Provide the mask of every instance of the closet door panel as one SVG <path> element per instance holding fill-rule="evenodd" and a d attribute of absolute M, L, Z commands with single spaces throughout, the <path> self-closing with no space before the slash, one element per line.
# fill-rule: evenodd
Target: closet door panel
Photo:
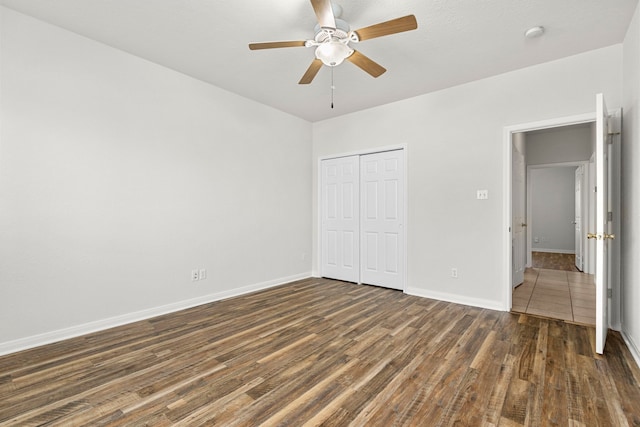
<path fill-rule="evenodd" d="M 321 261 L 320 270 L 323 277 L 359 283 L 360 267 L 360 261 L 359 190 L 360 186 L 359 167 L 359 155 L 321 161 Z"/>
<path fill-rule="evenodd" d="M 404 241 L 403 223 L 404 213 L 404 173 L 403 154 L 401 150 L 364 155 L 360 157 L 360 164 L 361 206 L 363 210 L 361 217 L 362 252 L 361 259 L 365 260 L 361 270 L 361 282 L 396 289 L 403 289 Z"/>

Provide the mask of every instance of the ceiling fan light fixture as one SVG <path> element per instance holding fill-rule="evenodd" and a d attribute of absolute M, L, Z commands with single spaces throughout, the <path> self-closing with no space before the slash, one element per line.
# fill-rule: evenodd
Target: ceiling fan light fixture
<path fill-rule="evenodd" d="M 339 40 L 332 40 L 331 41 L 320 44 L 316 49 L 315 53 L 316 57 L 322 61 L 326 65 L 332 67 L 339 65 L 348 57 L 353 53 L 353 50 Z"/>

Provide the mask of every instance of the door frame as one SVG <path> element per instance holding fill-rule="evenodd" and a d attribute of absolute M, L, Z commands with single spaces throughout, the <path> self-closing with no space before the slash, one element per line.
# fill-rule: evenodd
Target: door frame
<path fill-rule="evenodd" d="M 540 121 L 524 123 L 507 126 L 503 128 L 503 236 L 503 287 L 503 310 L 510 311 L 512 307 L 512 208 L 512 148 L 513 134 L 518 133 L 593 122 L 596 120 L 596 112 L 594 112 L 570 116 L 549 119 Z"/>
<path fill-rule="evenodd" d="M 530 231 L 531 229 L 532 231 L 534 220 L 532 213 L 533 203 L 531 198 L 532 194 L 531 184 L 532 186 L 531 174 L 533 169 L 544 169 L 570 167 L 576 167 L 583 166 L 588 167 L 590 161 L 576 161 L 574 162 L 567 162 L 533 165 L 527 165 L 526 167 L 527 185 L 526 186 L 527 222 Z M 527 267 L 531 267 L 532 263 L 532 254 L 533 234 L 527 236 L 526 246 L 527 244 L 526 253 L 527 261 L 526 263 Z M 587 206 L 587 215 L 591 216 L 590 206 Z M 584 175 L 588 177 L 589 173 L 587 169 Z"/>
<path fill-rule="evenodd" d="M 404 183 L 404 191 L 402 203 L 404 211 L 402 232 L 404 257 L 402 261 L 403 271 L 401 279 L 402 289 L 402 293 L 406 292 L 408 280 L 407 281 L 408 271 L 408 243 L 407 239 L 409 226 L 408 219 L 408 191 L 409 187 L 408 182 L 408 144 L 393 145 L 370 148 L 330 155 L 319 156 L 317 162 L 317 178 L 316 219 L 317 217 L 316 231 L 318 237 L 316 243 L 316 258 L 318 275 L 321 277 L 322 273 L 322 240 L 321 236 L 322 230 L 322 206 L 321 202 L 322 190 L 322 171 L 321 169 L 322 161 L 352 156 L 360 156 L 390 151 L 402 151 L 404 167 L 403 177 Z"/>

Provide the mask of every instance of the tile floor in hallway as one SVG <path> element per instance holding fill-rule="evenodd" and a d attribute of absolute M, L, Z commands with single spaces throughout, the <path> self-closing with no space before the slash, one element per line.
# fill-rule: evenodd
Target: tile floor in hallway
<path fill-rule="evenodd" d="M 595 325 L 595 285 L 593 276 L 585 273 L 537 268 L 527 268 L 525 272 L 525 278 L 523 283 L 514 289 L 513 296 L 512 311 L 560 319 L 583 324 Z"/>

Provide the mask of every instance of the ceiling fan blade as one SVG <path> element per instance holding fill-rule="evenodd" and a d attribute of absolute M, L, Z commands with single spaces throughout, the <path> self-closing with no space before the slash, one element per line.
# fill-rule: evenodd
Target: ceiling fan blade
<path fill-rule="evenodd" d="M 417 22 L 414 15 L 409 15 L 404 17 L 394 19 L 360 29 L 355 31 L 360 41 L 412 30 L 417 29 Z"/>
<path fill-rule="evenodd" d="M 309 67 L 299 82 L 299 84 L 308 84 L 312 82 L 315 77 L 322 66 L 323 65 L 322 61 L 318 59 L 314 59 L 314 60 Z"/>
<path fill-rule="evenodd" d="M 353 54 L 346 58 L 346 59 L 360 68 L 375 78 L 386 72 L 386 69 L 380 65 L 359 52 L 354 50 Z"/>
<path fill-rule="evenodd" d="M 249 50 L 270 49 L 274 48 L 297 47 L 304 47 L 306 42 L 304 41 L 282 41 L 278 42 L 274 42 L 252 43 L 249 44 Z"/>
<path fill-rule="evenodd" d="M 335 29 L 336 25 L 334 13 L 331 5 L 330 0 L 310 0 L 313 7 L 319 23 L 320 27 L 325 28 L 330 28 Z"/>

